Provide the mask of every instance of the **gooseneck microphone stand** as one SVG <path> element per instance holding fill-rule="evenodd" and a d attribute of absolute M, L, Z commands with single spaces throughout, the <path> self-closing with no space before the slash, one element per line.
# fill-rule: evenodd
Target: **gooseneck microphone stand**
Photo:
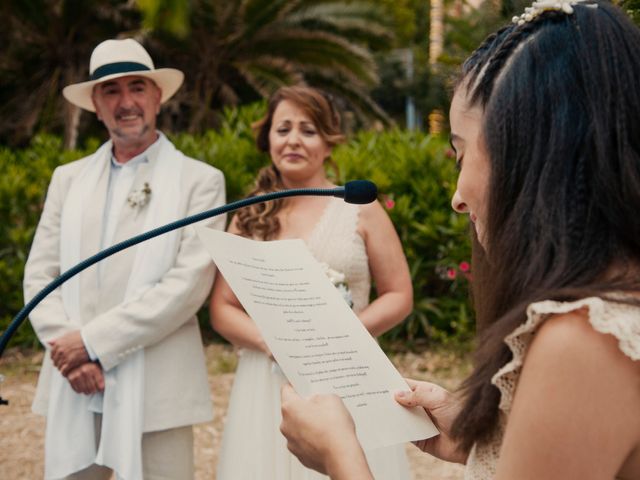
<path fill-rule="evenodd" d="M 332 196 L 342 198 L 348 203 L 364 204 L 373 202 L 377 196 L 377 188 L 374 183 L 366 180 L 356 180 L 345 183 L 345 186 L 327 189 L 305 188 L 284 190 L 247 198 L 172 222 L 113 245 L 86 259 L 64 272 L 52 281 L 28 302 L 16 315 L 0 338 L 0 358 L 2 355 L 10 339 L 29 314 L 46 296 L 72 277 L 98 262 L 120 251 L 173 230 L 222 214 L 230 212 L 253 204 L 270 201 L 277 199 L 298 196 Z M 9 402 L 0 396 L 0 405 L 5 405 Z"/>

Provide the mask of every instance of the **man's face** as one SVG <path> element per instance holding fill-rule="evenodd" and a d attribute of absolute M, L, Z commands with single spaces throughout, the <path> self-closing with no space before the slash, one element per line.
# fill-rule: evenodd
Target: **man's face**
<path fill-rule="evenodd" d="M 94 87 L 92 97 L 98 119 L 102 121 L 108 130 L 111 138 L 116 146 L 127 147 L 149 146 L 156 138 L 156 118 L 160 108 L 161 92 L 154 82 L 145 77 L 132 75 L 118 78 L 98 84 Z"/>

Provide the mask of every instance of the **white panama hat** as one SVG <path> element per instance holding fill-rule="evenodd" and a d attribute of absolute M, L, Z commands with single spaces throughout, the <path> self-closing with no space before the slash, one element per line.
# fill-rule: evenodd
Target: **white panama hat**
<path fill-rule="evenodd" d="M 153 80 L 162 91 L 161 103 L 167 101 L 179 88 L 183 84 L 184 75 L 180 70 L 169 68 L 155 69 L 152 59 L 142 45 L 132 39 L 124 39 L 120 40 L 106 40 L 96 46 L 91 55 L 89 68 L 90 74 L 90 81 L 69 85 L 64 88 L 62 93 L 67 100 L 73 104 L 88 111 L 95 111 L 92 99 L 92 92 L 95 85 L 109 80 L 132 75 L 145 77 Z"/>

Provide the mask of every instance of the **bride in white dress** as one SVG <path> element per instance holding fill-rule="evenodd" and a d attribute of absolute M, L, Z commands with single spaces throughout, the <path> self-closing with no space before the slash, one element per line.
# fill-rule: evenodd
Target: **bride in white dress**
<path fill-rule="evenodd" d="M 296 238 L 304 239 L 316 259 L 325 264 L 335 283 L 339 283 L 359 318 L 373 336 L 379 335 L 401 322 L 412 309 L 412 288 L 407 264 L 399 239 L 389 218 L 378 202 L 362 206 L 352 205 L 331 197 L 298 197 L 281 201 L 257 205 L 240 211 L 232 220 L 229 232 L 261 240 Z M 280 386 L 286 382 L 254 323 L 245 312 L 222 276 L 218 275 L 213 290 L 210 306 L 212 327 L 239 349 L 239 362 L 230 398 L 217 471 L 217 480 L 299 480 L 327 478 L 305 467 L 286 449 L 286 441 L 280 432 Z M 256 124 L 258 149 L 270 153 L 272 164 L 260 171 L 253 194 L 288 188 L 324 188 L 333 186 L 325 174 L 325 162 L 330 161 L 331 147 L 344 140 L 340 130 L 340 120 L 329 100 L 318 91 L 307 87 L 283 87 L 271 97 L 266 117 Z M 411 478 L 403 444 L 368 452 L 368 459 L 376 480 L 401 480 Z M 377 299 L 368 303 L 372 278 L 376 286 Z"/>

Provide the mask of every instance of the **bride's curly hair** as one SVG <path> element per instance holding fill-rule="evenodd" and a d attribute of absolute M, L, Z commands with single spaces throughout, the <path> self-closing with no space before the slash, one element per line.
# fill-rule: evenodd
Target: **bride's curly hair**
<path fill-rule="evenodd" d="M 303 86 L 290 86 L 278 89 L 269 99 L 267 113 L 263 118 L 254 123 L 252 127 L 256 135 L 256 145 L 259 150 L 266 153 L 270 151 L 269 137 L 274 113 L 280 102 L 287 100 L 293 103 L 303 110 L 310 118 L 327 145 L 332 148 L 337 144 L 343 142 L 345 138 L 341 130 L 341 121 L 340 116 L 328 95 L 315 88 Z M 242 236 L 264 240 L 274 239 L 280 230 L 280 225 L 277 215 L 284 205 L 285 199 L 279 199 L 274 201 L 257 204 L 240 210 L 236 216 L 236 226 Z M 259 172 L 253 187 L 249 194 L 250 197 L 285 189 L 280 173 L 275 166 L 272 164 L 262 168 Z M 325 162 L 337 173 L 337 166 L 329 157 Z"/>

